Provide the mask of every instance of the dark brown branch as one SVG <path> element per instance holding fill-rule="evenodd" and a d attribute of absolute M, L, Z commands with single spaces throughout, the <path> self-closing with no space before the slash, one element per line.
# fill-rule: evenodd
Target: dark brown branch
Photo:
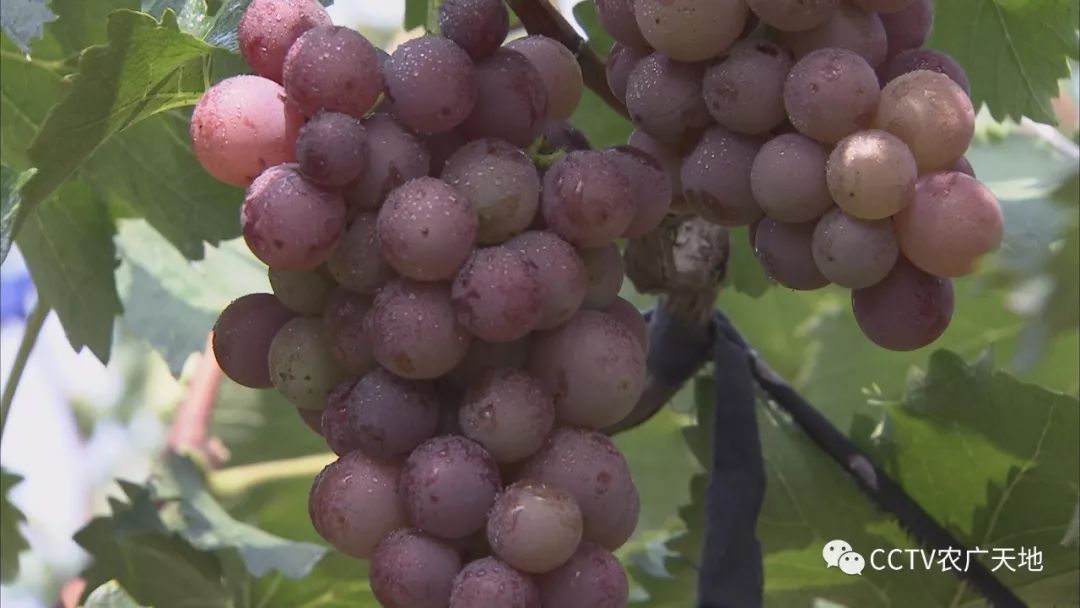
<path fill-rule="evenodd" d="M 610 107 L 625 117 L 629 116 L 625 105 L 616 98 L 608 86 L 604 61 L 576 31 L 570 23 L 546 0 L 506 0 L 529 34 L 538 34 L 557 40 L 574 53 L 581 68 L 585 85 Z"/>

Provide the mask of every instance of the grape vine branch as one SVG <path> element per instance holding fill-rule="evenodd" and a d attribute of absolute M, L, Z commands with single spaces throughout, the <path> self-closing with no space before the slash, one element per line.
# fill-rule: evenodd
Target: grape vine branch
<path fill-rule="evenodd" d="M 964 546 L 797 391 L 771 369 L 752 346 L 746 342 L 723 313 L 712 308 L 725 272 L 728 256 L 727 231 L 717 227 L 710 229 L 697 218 L 679 217 L 670 219 L 652 234 L 630 243 L 627 253 L 630 278 L 641 292 L 661 294 L 658 310 L 649 316 L 648 382 L 640 402 L 628 418 L 608 430 L 612 435 L 646 423 L 711 358 L 716 358 L 717 412 L 714 421 L 712 467 L 707 495 L 707 531 L 699 575 L 699 608 L 762 605 L 763 571 L 760 546 L 753 532 L 765 492 L 764 464 L 756 421 L 754 384 L 775 404 L 789 414 L 812 441 L 841 467 L 868 498 L 892 515 L 925 548 L 964 550 Z M 552 37 L 576 53 L 586 86 L 613 109 L 626 117 L 627 109 L 612 94 L 606 82 L 604 62 L 547 0 L 508 0 L 509 5 L 529 33 Z M 982 564 L 974 561 L 969 569 L 956 574 L 997 607 L 1024 606 L 1023 602 Z"/>

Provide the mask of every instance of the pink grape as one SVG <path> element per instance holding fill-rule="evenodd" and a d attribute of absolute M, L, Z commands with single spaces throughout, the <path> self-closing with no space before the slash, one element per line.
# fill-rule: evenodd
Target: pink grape
<path fill-rule="evenodd" d="M 634 201 L 635 213 L 630 225 L 623 234 L 630 238 L 641 236 L 658 227 L 670 209 L 672 197 L 670 182 L 663 168 L 657 160 L 647 153 L 631 146 L 618 146 L 605 151 L 608 156 L 629 180 Z"/>
<path fill-rule="evenodd" d="M 885 14 L 892 13 L 903 10 L 912 4 L 912 0 L 854 0 L 854 4 L 859 7 L 868 12 Z"/>
<path fill-rule="evenodd" d="M 754 232 L 754 251 L 766 274 L 775 281 L 788 288 L 798 290 L 815 290 L 828 285 L 829 281 L 820 271 L 814 261 L 812 250 L 812 240 L 816 223 L 791 224 L 776 221 L 770 218 L 765 218 L 757 226 Z"/>
<path fill-rule="evenodd" d="M 283 83 L 290 103 L 308 117 L 322 110 L 339 112 L 362 118 L 372 108 L 383 89 L 383 79 L 375 49 L 366 38 L 354 30 L 339 26 L 325 25 L 310 29 L 300 36 L 290 48 L 284 62 Z"/>
<path fill-rule="evenodd" d="M 240 50 L 246 62 L 258 75 L 278 82 L 282 81 L 283 66 L 287 52 L 300 35 L 314 27 L 331 25 L 331 17 L 317 0 L 253 0 L 246 9 L 238 25 L 238 35 Z"/>
<path fill-rule="evenodd" d="M 297 142 L 297 154 L 300 170 L 311 180 L 324 186 L 341 187 L 359 177 L 367 167 L 369 150 L 366 132 L 361 121 L 344 113 L 321 112 L 307 122 L 301 130 Z"/>
<path fill-rule="evenodd" d="M 285 324 L 278 332 L 271 343 L 268 355 L 271 381 L 276 389 L 296 407 L 315 410 L 322 410 L 330 393 L 349 374 L 336 361 L 330 351 L 321 320 L 314 317 L 296 317 Z"/>
<path fill-rule="evenodd" d="M 751 169 L 751 187 L 755 199 L 767 216 L 780 221 L 798 223 L 812 220 L 820 216 L 834 205 L 826 180 L 826 165 L 829 152 L 823 145 L 798 133 L 785 133 L 774 138 L 764 144 L 756 156 Z"/>
<path fill-rule="evenodd" d="M 214 85 L 205 93 L 196 106 L 191 119 L 190 134 L 195 154 L 201 165 L 210 175 L 227 184 L 242 187 L 249 186 L 266 168 L 295 160 L 295 143 L 304 118 L 285 102 L 285 90 L 272 80 L 255 76 L 240 75 L 226 79 Z"/>
<path fill-rule="evenodd" d="M 820 219 L 815 229 L 812 241 L 814 261 L 824 276 L 832 282 L 853 289 L 868 287 L 882 280 L 894 266 L 899 255 L 899 248 L 890 219 L 864 220 L 849 215 L 839 208 L 834 208 Z"/>
<path fill-rule="evenodd" d="M 395 273 L 386 261 L 380 250 L 376 233 L 377 215 L 373 213 L 360 213 L 353 218 L 346 231 L 326 262 L 326 268 L 334 279 L 343 287 L 357 294 L 373 295 L 376 290 L 394 277 Z"/>
<path fill-rule="evenodd" d="M 928 49 L 917 48 L 901 52 L 891 59 L 883 68 L 883 76 L 882 80 L 886 83 L 893 81 L 901 75 L 919 70 L 927 70 L 939 73 L 947 76 L 963 89 L 966 94 L 970 95 L 970 81 L 963 67 L 952 57 L 939 51 Z"/>
<path fill-rule="evenodd" d="M 372 556 L 380 539 L 392 531 L 405 525 L 407 521 L 403 503 L 397 491 L 397 482 L 400 466 L 374 461 L 361 451 L 357 450 L 344 455 L 326 467 L 315 479 L 309 495 L 309 512 L 312 523 L 320 536 L 341 552 L 356 558 L 368 558 Z"/>
<path fill-rule="evenodd" d="M 625 276 L 626 266 L 622 255 L 616 245 L 612 244 L 604 247 L 581 249 L 579 253 L 585 269 L 587 280 L 587 288 L 582 306 L 587 309 L 598 310 L 606 308 L 612 305 L 618 297 Z"/>
<path fill-rule="evenodd" d="M 459 364 L 441 380 L 457 389 L 464 389 L 477 381 L 490 370 L 501 368 L 509 368 L 518 369 L 524 367 L 528 356 L 529 340 L 527 337 L 517 341 L 502 343 L 492 343 L 477 339 L 473 339 L 465 356 Z M 453 417 L 457 418 L 456 409 Z"/>
<path fill-rule="evenodd" d="M 455 188 L 471 203 L 478 216 L 477 241 L 485 245 L 498 244 L 523 231 L 531 224 L 539 207 L 541 182 L 535 166 L 524 151 L 503 141 L 492 139 L 481 139 L 466 144 L 452 155 L 442 171 L 442 179 Z"/>
<path fill-rule="evenodd" d="M 439 537 L 452 539 L 465 537 L 483 528 L 488 511 L 494 503 L 496 495 L 501 487 L 499 472 L 494 460 L 480 445 L 466 438 L 454 436 L 439 436 L 422 444 L 407 458 L 400 477 L 399 489 L 411 521 L 420 528 Z"/>
<path fill-rule="evenodd" d="M 595 7 L 604 30 L 608 32 L 619 43 L 630 47 L 648 49 L 649 45 L 642 33 L 635 16 L 633 0 L 595 0 Z"/>
<path fill-rule="evenodd" d="M 370 152 L 367 169 L 358 179 L 346 188 L 345 198 L 353 212 L 377 210 L 391 191 L 412 179 L 427 176 L 431 165 L 430 154 L 419 139 L 385 114 L 374 114 L 364 121 Z"/>
<path fill-rule="evenodd" d="M 526 461 L 516 474 L 516 479 L 530 479 L 543 482 L 566 491 L 573 497 L 581 510 L 584 524 L 584 538 L 591 539 L 599 532 L 607 533 L 613 522 L 620 519 L 624 510 L 633 506 L 631 495 L 636 492 L 627 461 L 614 444 L 602 433 L 567 427 L 554 430 L 539 452 Z"/>
<path fill-rule="evenodd" d="M 345 398 L 347 411 L 347 425 L 354 444 L 371 457 L 387 460 L 397 460 L 403 458 L 419 445 L 435 434 L 439 416 L 439 404 L 433 387 L 424 382 L 401 379 L 382 369 L 376 369 L 355 383 Z"/>
<path fill-rule="evenodd" d="M 448 608 L 541 608 L 540 595 L 535 583 L 530 577 L 512 568 L 504 562 L 494 557 L 487 557 L 473 562 L 465 566 L 455 578 Z"/>
<path fill-rule="evenodd" d="M 454 579 L 462 567 L 459 553 L 447 543 L 412 529 L 401 529 L 393 532 L 381 541 L 372 556 L 369 577 L 372 591 L 382 607 L 389 608 L 444 608 L 448 605 Z"/>
<path fill-rule="evenodd" d="M 561 608 L 621 608 L 628 604 L 629 582 L 620 562 L 609 552 L 595 543 L 584 542 L 571 559 L 561 567 L 539 578 L 539 584 L 543 606 L 557 606 Z"/>
<path fill-rule="evenodd" d="M 617 42 L 610 51 L 607 59 L 605 71 L 608 86 L 616 98 L 625 104 L 628 81 L 630 74 L 639 61 L 651 54 L 651 50 L 646 48 L 627 46 Z M 601 3 L 597 3 L 598 8 Z"/>
<path fill-rule="evenodd" d="M 522 54 L 534 65 L 540 75 L 547 93 L 547 116 L 552 119 L 568 120 L 576 110 L 584 91 L 584 85 L 581 69 L 573 53 L 556 40 L 540 35 L 531 35 L 508 42 L 504 47 Z"/>
<path fill-rule="evenodd" d="M 422 144 L 430 154 L 430 176 L 435 177 L 440 177 L 448 160 L 469 141 L 458 128 L 439 133 L 421 135 Z"/>
<path fill-rule="evenodd" d="M 582 151 L 568 154 L 553 165 L 544 176 L 541 209 L 544 219 L 551 230 L 573 245 L 580 247 L 597 247 L 609 244 L 627 230 L 634 218 L 635 212 L 630 181 L 615 162 L 602 152 Z"/>
<path fill-rule="evenodd" d="M 250 388 L 268 388 L 272 386 L 268 363 L 268 355 L 273 337 L 295 314 L 282 305 L 278 299 L 269 294 L 258 293 L 246 295 L 234 301 L 223 310 L 213 328 L 212 343 L 214 355 L 223 372 L 233 381 Z"/>
<path fill-rule="evenodd" d="M 673 196 L 681 196 L 683 192 L 681 180 L 681 172 L 682 156 L 677 148 L 659 141 L 641 129 L 635 129 L 630 135 L 627 145 L 638 149 L 652 156 L 663 168 L 669 180 Z"/>
<path fill-rule="evenodd" d="M 927 346 L 943 334 L 951 320 L 954 307 L 954 292 L 951 280 L 936 277 L 921 271 L 902 257 L 886 278 L 873 286 L 852 292 L 852 305 L 856 321 L 865 335 L 875 343 L 883 348 L 896 351 L 911 351 Z"/>
<path fill-rule="evenodd" d="M 590 530 L 590 540 L 599 544 L 610 551 L 615 551 L 624 545 L 634 534 L 638 526 L 640 514 L 640 496 L 636 487 L 632 487 L 629 496 L 619 510 L 613 517 L 594 526 Z"/>
<path fill-rule="evenodd" d="M 522 338 L 538 326 L 543 317 L 543 296 L 536 266 L 521 251 L 505 246 L 496 246 L 475 250 L 462 267 L 452 285 L 451 294 L 457 321 L 476 337 L 489 342 L 509 342 Z"/>
<path fill-rule="evenodd" d="M 780 36 L 781 42 L 792 50 L 797 60 L 818 49 L 846 49 L 859 55 L 873 68 L 877 68 L 884 63 L 887 52 L 887 44 L 886 33 L 880 17 L 875 13 L 870 13 L 850 4 L 840 3 L 830 19 L 820 26 L 805 31 L 793 32 L 782 32 Z"/>
<path fill-rule="evenodd" d="M 638 341 L 644 351 L 648 352 L 648 325 L 646 319 L 635 305 L 628 301 L 620 297 L 616 297 L 613 303 L 602 311 L 625 325 L 632 333 Z"/>
<path fill-rule="evenodd" d="M 887 58 L 891 59 L 901 52 L 921 47 L 926 41 L 933 25 L 934 11 L 933 0 L 915 0 L 900 10 L 895 12 L 879 15 L 886 33 L 887 43 Z"/>
<path fill-rule="evenodd" d="M 738 226 L 747 225 L 760 218 L 763 212 L 754 198 L 751 183 L 751 170 L 762 143 L 759 139 L 731 132 L 721 126 L 714 126 L 705 133 L 695 148 L 683 161 L 681 172 L 683 192 L 688 202 L 695 211 L 708 221 L 725 226 Z"/>
<path fill-rule="evenodd" d="M 892 216 L 907 206 L 914 196 L 916 179 L 918 175 L 916 161 L 909 148 L 898 138 L 889 133 L 878 130 L 864 130 L 851 135 L 840 141 L 830 155 L 827 170 L 827 181 L 832 198 L 849 214 L 864 219 L 882 219 Z"/>
<path fill-rule="evenodd" d="M 294 165 L 280 165 L 263 172 L 247 190 L 241 212 L 241 220 L 245 242 L 255 256 L 272 268 L 282 270 L 309 270 L 325 262 L 344 231 L 346 218 L 345 206 L 339 194 L 322 188 L 305 179 Z"/>
<path fill-rule="evenodd" d="M 808 53 L 793 66 L 784 87 L 784 104 L 791 122 L 798 131 L 809 137 L 828 144 L 834 143 L 846 136 L 870 125 L 877 110 L 880 94 L 877 77 L 871 66 L 857 54 L 845 49 L 827 48 Z"/>
<path fill-rule="evenodd" d="M 581 311 L 566 324 L 534 338 L 528 369 L 543 381 L 554 400 L 559 417 L 564 423 L 595 429 L 605 428 L 622 420 L 635 406 L 644 387 L 645 375 L 645 353 L 631 331 L 620 322 L 605 314 L 594 311 Z"/>
<path fill-rule="evenodd" d="M 354 435 L 350 430 L 348 423 L 348 397 L 357 380 L 351 377 L 338 385 L 330 394 L 327 400 L 326 406 L 321 413 L 313 410 L 298 409 L 302 411 L 320 415 L 320 433 L 324 438 L 327 444 L 336 455 L 342 456 L 360 448 Z"/>
<path fill-rule="evenodd" d="M 912 203 L 895 217 L 894 221 L 901 249 L 907 259 L 923 270 L 939 277 L 959 277 L 973 272 L 979 259 L 994 250 L 1001 244 L 1004 228 L 1004 221 L 1000 205 L 990 189 L 968 175 L 957 172 L 941 172 L 920 177 L 915 186 L 915 195 Z"/>
<path fill-rule="evenodd" d="M 456 320 L 449 290 L 445 284 L 421 283 L 408 280 L 396 280 L 383 287 L 376 296 L 365 326 L 377 361 L 396 375 L 412 379 L 430 379 L 439 377 L 451 370 L 463 359 L 471 339 L 467 331 Z"/>
<path fill-rule="evenodd" d="M 588 279 L 585 264 L 573 247 L 553 233 L 544 231 L 529 231 L 515 237 L 506 243 L 507 247 L 521 252 L 536 266 L 541 295 L 542 318 L 536 329 L 552 329 L 568 321 L 581 307 L 587 295 Z"/>
<path fill-rule="evenodd" d="M 497 463 L 509 463 L 521 461 L 537 451 L 553 428 L 555 421 L 555 411 L 552 399 L 540 381 L 523 370 L 503 368 L 491 370 L 481 376 L 469 386 L 459 412 L 459 422 L 465 435 L 483 446 Z"/>
<path fill-rule="evenodd" d="M 555 486 L 530 480 L 521 480 L 506 488 L 494 502 L 487 524 L 487 537 L 495 554 L 512 566 L 522 571 L 537 574 L 551 571 L 566 562 L 574 553 L 582 539 L 583 527 L 581 511 L 571 495 Z"/>
<path fill-rule="evenodd" d="M 392 115 L 402 123 L 420 133 L 436 133 L 452 129 L 464 121 L 476 103 L 477 89 L 475 69 L 468 54 L 447 38 L 435 36 L 423 36 L 406 42 L 399 46 L 383 67 L 387 97 L 392 104 Z"/>
<path fill-rule="evenodd" d="M 719 124 L 732 131 L 749 134 L 762 134 L 774 129 L 786 120 L 783 98 L 784 82 L 794 62 L 788 53 L 773 43 L 763 39 L 747 39 L 737 43 L 712 62 L 705 73 L 703 84 L 703 96 L 710 114 Z"/>
<path fill-rule="evenodd" d="M 422 177 L 407 182 L 390 193 L 378 216 L 376 232 L 382 254 L 389 264 L 403 276 L 421 281 L 439 281 L 451 279 L 468 256 L 476 241 L 478 226 L 477 213 L 468 200 L 457 190 L 442 180 L 428 177 Z"/>
<path fill-rule="evenodd" d="M 654 53 L 637 62 L 628 77 L 626 91 L 626 106 L 635 125 L 660 141 L 676 144 L 691 137 L 711 122 L 702 92 L 703 65 L 699 63 L 682 63 L 658 53 Z"/>
<path fill-rule="evenodd" d="M 528 58 L 516 51 L 504 48 L 497 51 L 476 66 L 478 98 L 471 113 L 462 125 L 462 129 L 471 139 L 488 138 L 502 139 L 520 147 L 528 147 L 540 133 L 546 119 L 549 105 L 547 93 L 541 74 Z"/>
<path fill-rule="evenodd" d="M 542 150 L 562 150 L 567 152 L 587 150 L 591 150 L 592 146 L 587 136 L 580 130 L 568 121 L 558 120 L 547 120 L 544 125 L 542 136 L 546 145 Z"/>
<path fill-rule="evenodd" d="M 439 23 L 442 34 L 464 49 L 475 60 L 482 60 L 496 51 L 504 41 L 509 29 L 509 14 L 506 5 L 500 0 L 444 0 L 439 7 Z"/>
<path fill-rule="evenodd" d="M 328 338 L 331 353 L 335 360 L 352 374 L 361 375 L 375 368 L 376 363 L 370 340 L 365 329 L 366 317 L 371 308 L 371 301 L 370 297 L 352 293 L 342 288 L 338 288 L 330 296 L 323 314 L 324 333 Z"/>
<path fill-rule="evenodd" d="M 299 416 L 302 422 L 317 435 L 322 436 L 321 423 L 322 413 L 314 410 L 306 410 L 302 408 L 294 408 Z"/>
<path fill-rule="evenodd" d="M 788 31 L 803 31 L 815 28 L 828 22 L 836 11 L 839 4 L 839 0 L 748 0 L 749 7 L 762 22 L 779 30 Z"/>
<path fill-rule="evenodd" d="M 680 61 L 701 61 L 715 56 L 735 42 L 742 32 L 749 13 L 746 3 L 741 0 L 634 0 L 634 10 L 637 22 L 644 37 L 653 48 L 667 56 Z"/>
<path fill-rule="evenodd" d="M 875 127 L 891 133 L 906 143 L 914 156 L 920 172 L 927 172 L 947 167 L 966 152 L 974 134 L 975 114 L 971 101 L 962 88 L 946 75 L 927 70 L 917 70 L 902 75 L 888 83 L 881 92 L 880 103 L 874 123 Z"/>

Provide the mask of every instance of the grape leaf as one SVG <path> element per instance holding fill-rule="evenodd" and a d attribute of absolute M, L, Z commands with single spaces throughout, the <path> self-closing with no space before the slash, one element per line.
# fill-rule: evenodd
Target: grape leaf
<path fill-rule="evenodd" d="M 175 15 L 167 11 L 160 23 L 145 14 L 122 10 L 109 15 L 109 45 L 88 48 L 81 56 L 79 73 L 67 97 L 50 110 L 28 151 L 29 157 L 38 171 L 23 190 L 24 208 L 19 218 L 26 217 L 67 179 L 107 140 L 125 128 L 159 112 L 196 103 L 205 87 L 204 63 L 213 48 L 200 40 L 179 30 Z"/>
<path fill-rule="evenodd" d="M 96 588 L 86 599 L 84 608 L 142 608 L 114 581 L 110 581 Z"/>
<path fill-rule="evenodd" d="M 20 170 L 30 169 L 33 165 L 27 155 L 27 147 L 43 121 L 49 108 L 60 96 L 64 88 L 62 80 L 64 74 L 52 63 L 38 59 L 32 60 L 18 51 L 15 45 L 5 37 L 0 45 L 0 132 L 0 161 L 6 166 Z"/>
<path fill-rule="evenodd" d="M 144 218 L 188 259 L 196 260 L 203 257 L 204 241 L 213 244 L 239 236 L 239 206 L 243 198 L 243 190 L 222 183 L 208 176 L 194 156 L 188 137 L 188 119 L 177 111 L 160 114 L 134 125 L 107 142 L 87 161 L 83 174 L 87 182 L 114 207 L 129 210 L 130 215 Z"/>
<path fill-rule="evenodd" d="M 405 0 L 405 9 L 403 25 L 403 29 L 407 31 L 416 28 L 424 26 L 427 22 L 428 18 L 428 10 L 429 0 Z"/>
<path fill-rule="evenodd" d="M 46 0 L 6 0 L 0 15 L 0 25 L 7 36 L 16 43 L 24 53 L 28 53 L 30 49 L 30 44 L 33 39 L 43 36 L 45 24 L 55 20 L 57 16 L 46 6 Z"/>
<path fill-rule="evenodd" d="M 135 333 L 144 339 L 163 356 L 173 374 L 178 377 L 190 354 L 203 350 L 207 335 L 221 310 L 232 300 L 246 293 L 264 291 L 267 280 L 265 267 L 251 256 L 242 244 L 234 242 L 220 248 L 208 248 L 205 260 L 191 263 L 144 222 L 132 220 L 121 222 L 116 240 L 123 263 L 117 273 L 118 286 L 125 309 L 124 323 Z"/>
<path fill-rule="evenodd" d="M 47 58 L 54 59 L 76 54 L 93 45 L 102 45 L 108 43 L 108 15 L 111 11 L 123 9 L 136 10 L 140 7 L 138 0 L 51 0 L 51 6 L 58 16 L 57 21 L 50 24 L 46 29 L 47 36 L 54 37 L 59 48 L 55 53 L 49 53 Z M 40 50 L 35 45 L 34 56 L 40 55 Z"/>
<path fill-rule="evenodd" d="M 309 543 L 288 541 L 238 521 L 229 515 L 206 490 L 200 473 L 189 459 L 169 455 L 144 487 L 121 481 L 126 501 L 111 500 L 111 514 L 96 518 L 76 535 L 76 541 L 95 558 L 83 576 L 89 591 L 115 579 L 136 603 L 151 606 L 187 606 L 236 608 L 245 604 L 234 604 L 236 584 L 259 584 L 277 579 L 279 573 L 286 577 L 305 577 L 322 557 L 327 548 Z"/>
<path fill-rule="evenodd" d="M 12 243 L 14 218 L 21 203 L 21 196 L 20 189 L 35 171 L 32 169 L 19 173 L 3 165 L 0 169 L 0 264 L 6 259 Z"/>
<path fill-rule="evenodd" d="M 111 350 L 114 317 L 122 312 L 114 276 L 117 260 L 114 242 L 115 228 L 108 206 L 82 181 L 72 181 L 63 185 L 56 194 L 30 214 L 16 240 L 40 295 L 57 313 L 70 343 L 77 351 L 87 345 L 101 361 L 107 361 Z"/>
<path fill-rule="evenodd" d="M 170 455 L 152 483 L 153 496 L 158 500 L 178 500 L 184 525 L 178 531 L 191 545 L 202 551 L 216 551 L 233 548 L 239 552 L 250 574 L 259 579 L 274 570 L 288 578 L 297 579 L 307 576 L 328 551 L 324 546 L 307 543 L 289 541 L 232 518 L 206 490 L 201 474 L 190 460 Z"/>
<path fill-rule="evenodd" d="M 973 0 L 969 2 L 943 2 L 936 5 L 934 26 L 929 46 L 950 54 L 963 65 L 971 80 L 973 101 L 977 107 L 985 102 L 994 117 L 1001 121 L 1007 117 L 1018 121 L 1023 115 L 1044 123 L 1057 122 L 1050 102 L 1059 92 L 1058 80 L 1069 77 L 1068 58 L 1080 59 L 1080 44 L 1075 31 L 1080 12 L 1076 0 Z"/>
<path fill-rule="evenodd" d="M 0 549 L 0 580 L 7 584 L 17 576 L 19 568 L 19 554 L 30 547 L 18 526 L 26 520 L 24 514 L 10 502 L 9 495 L 12 488 L 21 481 L 22 477 L 4 469 L 0 469 L 0 535 L 4 540 Z"/>

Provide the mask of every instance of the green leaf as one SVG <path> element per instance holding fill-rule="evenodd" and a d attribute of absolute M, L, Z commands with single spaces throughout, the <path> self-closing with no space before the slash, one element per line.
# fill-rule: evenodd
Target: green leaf
<path fill-rule="evenodd" d="M 602 57 L 606 57 L 614 43 L 614 40 L 601 24 L 593 0 L 584 0 L 573 7 L 573 14 L 575 19 L 587 35 L 589 46 Z"/>
<path fill-rule="evenodd" d="M 87 345 L 102 362 L 108 360 L 112 342 L 114 317 L 122 311 L 114 277 L 117 260 L 113 240 L 115 229 L 109 210 L 103 201 L 93 193 L 90 187 L 80 181 L 73 181 L 66 184 L 50 199 L 31 214 L 16 239 L 40 295 L 57 312 L 69 341 L 77 351 Z"/>
<path fill-rule="evenodd" d="M 0 547 L 0 581 L 6 583 L 10 582 L 17 576 L 19 569 L 19 554 L 30 547 L 19 528 L 25 520 L 24 514 L 10 502 L 9 495 L 12 488 L 22 480 L 21 476 L 10 472 L 5 469 L 0 469 L 0 535 L 4 540 Z"/>
<path fill-rule="evenodd" d="M 46 0 L 8 0 L 4 2 L 3 10 L 0 14 L 0 26 L 5 34 L 11 38 L 25 54 L 30 51 L 30 44 L 33 39 L 43 36 L 45 24 L 54 21 L 57 17 L 46 5 Z"/>
<path fill-rule="evenodd" d="M 13 169 L 26 170 L 33 166 L 27 154 L 27 148 L 45 118 L 47 111 L 60 97 L 65 88 L 62 80 L 64 73 L 58 69 L 55 63 L 38 58 L 29 58 L 20 52 L 12 42 L 5 38 L 0 45 L 0 117 L 0 162 Z"/>
<path fill-rule="evenodd" d="M 86 180 L 114 208 L 126 210 L 125 214 L 144 218 L 188 259 L 203 258 L 204 242 L 215 244 L 240 235 L 239 208 L 243 198 L 243 190 L 219 182 L 208 175 L 194 156 L 188 137 L 188 118 L 178 112 L 168 112 L 156 116 L 132 126 L 103 145 L 88 161 L 83 172 Z"/>
<path fill-rule="evenodd" d="M 205 60 L 213 48 L 200 40 L 180 31 L 174 14 L 167 11 L 160 23 L 145 14 L 123 10 L 112 13 L 109 18 L 109 45 L 89 48 L 81 56 L 79 73 L 68 96 L 49 111 L 28 152 L 30 158 L 38 172 L 24 187 L 24 209 L 20 218 L 26 217 L 76 171 L 108 139 L 124 129 L 159 112 L 196 103 L 205 87 Z"/>
<path fill-rule="evenodd" d="M 206 490 L 203 477 L 191 460 L 169 455 L 154 481 L 153 494 L 159 500 L 179 500 L 185 525 L 177 531 L 195 547 L 203 551 L 216 551 L 235 548 L 240 554 L 249 572 L 258 579 L 272 572 L 279 572 L 288 578 L 295 579 L 306 577 L 327 552 L 326 546 L 288 541 L 252 526 L 233 519 Z"/>
<path fill-rule="evenodd" d="M 20 189 L 34 173 L 33 169 L 20 173 L 12 170 L 3 165 L 0 169 L 0 264 L 6 259 L 13 241 L 13 233 L 14 219 L 21 203 L 21 196 Z"/>
<path fill-rule="evenodd" d="M 247 293 L 266 291 L 266 268 L 251 256 L 242 243 L 232 242 L 221 248 L 208 248 L 206 258 L 199 262 L 190 262 L 144 222 L 133 220 L 121 222 L 116 242 L 123 262 L 117 274 L 118 287 L 125 310 L 124 323 L 162 355 L 174 375 L 178 377 L 190 355 L 204 350 L 206 337 L 221 310 L 231 301 Z"/>
<path fill-rule="evenodd" d="M 95 589 L 86 599 L 84 608 L 141 608 L 120 586 L 116 581 L 110 581 Z"/>
<path fill-rule="evenodd" d="M 429 0 L 405 0 L 405 12 L 404 16 L 403 27 L 406 31 L 426 25 L 428 18 L 428 8 Z"/>
<path fill-rule="evenodd" d="M 108 14 L 115 10 L 139 10 L 139 0 L 51 0 L 51 6 L 59 18 L 47 28 L 47 32 L 56 38 L 60 47 L 59 53 L 60 57 L 76 54 L 93 45 L 100 45 L 108 43 Z"/>
<path fill-rule="evenodd" d="M 1018 121 L 1023 115 L 1047 124 L 1057 122 L 1049 101 L 1059 93 L 1058 81 L 1069 76 L 1067 59 L 1080 57 L 1076 28 L 1079 12 L 1075 0 L 973 0 L 969 2 L 941 2 L 936 5 L 934 28 L 929 46 L 949 53 L 965 67 L 972 83 L 972 99 L 976 106 L 986 103 L 994 117 L 1000 120 L 1008 117 Z"/>
<path fill-rule="evenodd" d="M 87 591 L 92 590 L 109 581 L 116 580 L 137 603 L 150 606 L 183 606 L 213 608 L 232 608 L 221 580 L 220 567 L 213 555 L 197 551 L 179 537 L 168 530 L 150 496 L 149 492 L 136 486 L 126 488 L 130 503 L 114 500 L 110 501 L 111 517 L 97 517 L 75 535 L 75 539 L 92 557 L 93 561 L 82 577 L 87 583 Z"/>
<path fill-rule="evenodd" d="M 1005 372 L 995 372 L 988 356 L 970 365 L 954 354 L 940 350 L 932 356 L 926 373 L 914 376 L 903 405 L 888 408 L 892 443 L 898 447 L 891 462 L 894 475 L 928 511 L 959 534 L 970 545 L 985 547 L 1037 548 L 1044 553 L 1045 569 L 1041 572 L 998 570 L 998 575 L 1008 586 L 1021 591 L 1047 577 L 1061 575 L 1080 576 L 1080 559 L 1073 547 L 1064 546 L 1077 504 L 1077 481 L 1080 477 L 1080 448 L 1077 437 L 1080 426 L 1080 403 L 1074 398 L 1019 381 Z M 1063 604 L 1080 602 L 1080 591 L 1074 586 L 1070 596 L 1054 599 Z M 978 597 L 971 592 L 964 592 L 970 600 Z"/>

